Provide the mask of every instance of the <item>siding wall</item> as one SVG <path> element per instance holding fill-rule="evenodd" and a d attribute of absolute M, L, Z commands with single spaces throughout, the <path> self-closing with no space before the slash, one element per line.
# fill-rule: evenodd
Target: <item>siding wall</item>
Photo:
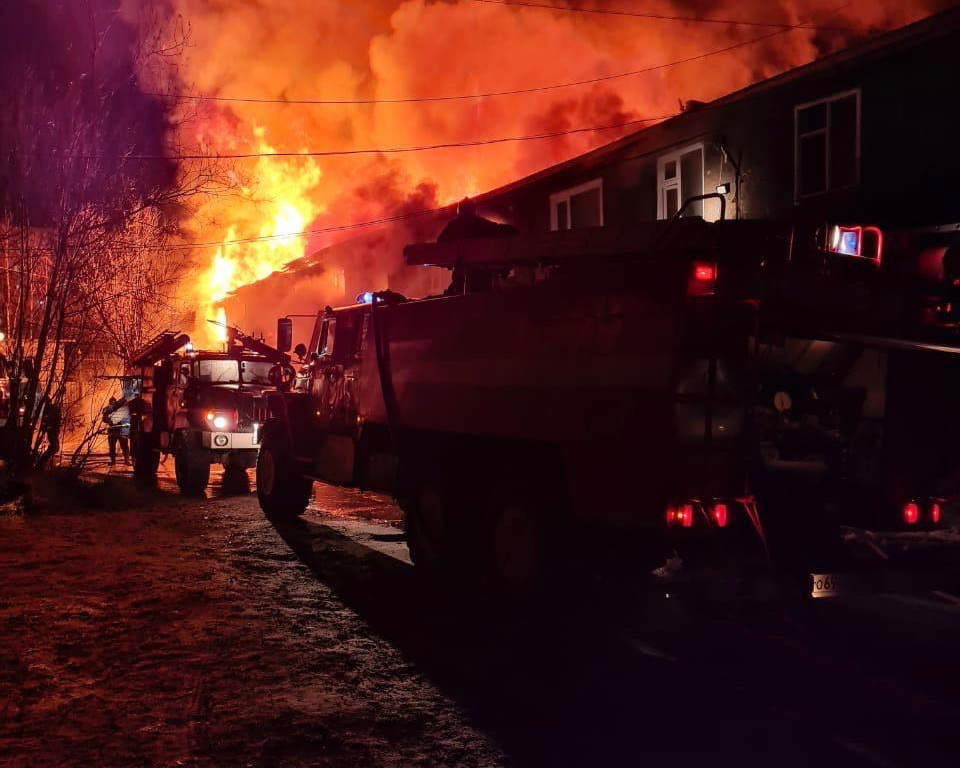
<path fill-rule="evenodd" d="M 960 221 L 960 164 L 955 137 L 960 127 L 960 87 L 954 83 L 955 73 L 960 73 L 960 33 L 954 31 L 937 39 L 845 61 L 755 91 L 746 98 L 723 106 L 707 105 L 639 133 L 610 150 L 588 155 L 536 178 L 481 198 L 481 209 L 529 232 L 550 229 L 549 195 L 599 177 L 603 179 L 604 219 L 607 226 L 657 218 L 657 157 L 672 150 L 701 141 L 704 145 L 704 192 L 711 192 L 721 183 L 730 183 L 733 191 L 728 197 L 728 217 L 763 218 L 804 218 L 839 221 L 859 221 L 898 226 Z M 861 183 L 854 189 L 827 193 L 794 201 L 794 107 L 852 89 L 861 90 Z M 742 171 L 739 201 L 735 198 L 735 175 L 731 157 L 739 162 Z"/>

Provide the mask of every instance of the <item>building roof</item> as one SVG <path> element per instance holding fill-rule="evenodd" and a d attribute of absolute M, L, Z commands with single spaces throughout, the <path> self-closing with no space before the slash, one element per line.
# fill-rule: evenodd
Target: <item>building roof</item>
<path fill-rule="evenodd" d="M 846 48 L 755 83 L 683 112 L 665 120 L 629 133 L 613 141 L 595 148 L 587 152 L 543 169 L 476 196 L 475 200 L 481 202 L 494 198 L 616 151 L 633 143 L 641 136 L 656 128 L 661 130 L 666 126 L 681 126 L 686 121 L 708 109 L 716 109 L 760 96 L 783 85 L 807 78 L 811 79 L 851 62 L 860 63 L 889 55 L 903 49 L 909 49 L 954 32 L 960 28 L 960 4 L 902 27 L 876 35 Z"/>

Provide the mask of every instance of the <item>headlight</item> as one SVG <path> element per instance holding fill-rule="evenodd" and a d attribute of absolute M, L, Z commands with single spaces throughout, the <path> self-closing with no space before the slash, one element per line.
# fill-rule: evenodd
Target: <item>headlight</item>
<path fill-rule="evenodd" d="M 218 415 L 213 418 L 213 426 L 218 429 L 224 429 L 228 426 L 228 421 L 226 417 L 221 415 Z"/>

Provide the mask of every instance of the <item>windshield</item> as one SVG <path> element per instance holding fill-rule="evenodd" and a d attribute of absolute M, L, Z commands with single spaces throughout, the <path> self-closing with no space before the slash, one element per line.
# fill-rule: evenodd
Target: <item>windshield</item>
<path fill-rule="evenodd" d="M 201 360 L 197 362 L 198 378 L 201 382 L 217 384 L 231 384 L 240 382 L 240 368 L 237 360 L 218 360 Z M 243 383 L 264 384 L 269 384 L 268 374 L 273 364 L 266 361 L 242 361 Z"/>
<path fill-rule="evenodd" d="M 273 365 L 272 363 L 265 361 L 243 361 L 243 379 L 245 383 L 264 384 L 269 384 L 268 374 Z"/>
<path fill-rule="evenodd" d="M 198 376 L 199 381 L 206 383 L 239 383 L 239 369 L 237 360 L 215 360 L 199 360 L 197 363 Z"/>

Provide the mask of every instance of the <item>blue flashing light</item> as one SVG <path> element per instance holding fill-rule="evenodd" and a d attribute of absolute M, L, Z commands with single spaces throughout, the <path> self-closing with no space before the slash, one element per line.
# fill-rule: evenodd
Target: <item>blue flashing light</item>
<path fill-rule="evenodd" d="M 365 292 L 361 293 L 357 296 L 356 302 L 359 304 L 370 304 L 373 302 L 374 294 L 370 291 Z"/>
<path fill-rule="evenodd" d="M 858 256 L 860 252 L 860 232 L 856 229 L 841 229 L 840 241 L 837 251 L 841 254 L 852 256 Z"/>

